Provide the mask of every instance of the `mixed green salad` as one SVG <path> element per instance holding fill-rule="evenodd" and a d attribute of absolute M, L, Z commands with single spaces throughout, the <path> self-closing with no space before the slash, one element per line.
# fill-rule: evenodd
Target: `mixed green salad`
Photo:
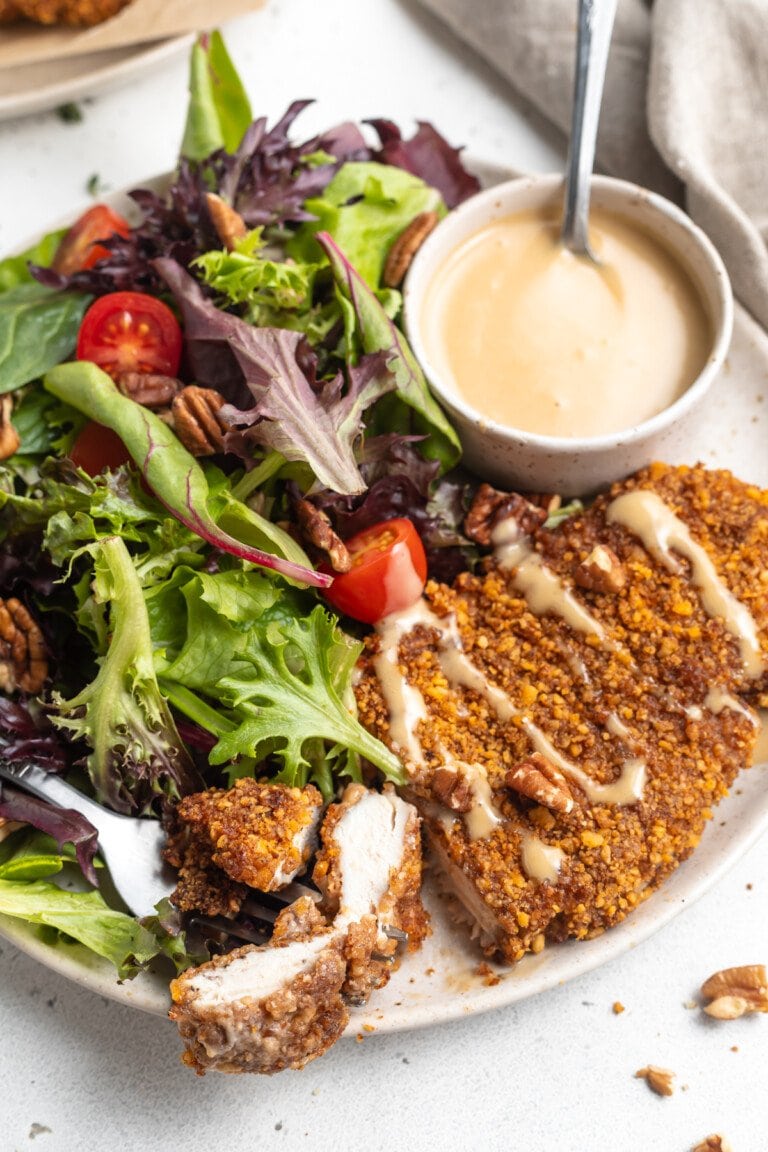
<path fill-rule="evenodd" d="M 193 47 L 190 102 L 180 159 L 166 190 L 134 190 L 135 220 L 96 204 L 69 229 L 45 236 L 32 250 L 0 262 L 0 751 L 6 761 L 29 759 L 67 777 L 117 812 L 162 819 L 179 796 L 255 773 L 300 785 L 312 780 L 329 800 L 343 780 L 401 779 L 401 764 L 356 720 L 351 681 L 365 625 L 399 607 L 397 587 L 422 587 L 427 575 L 448 579 L 467 565 L 469 543 L 460 532 L 467 494 L 456 433 L 432 398 L 400 327 L 401 293 L 384 275 L 391 247 L 421 213 L 438 218 L 478 187 L 455 150 L 427 123 L 409 140 L 388 120 L 343 124 L 297 145 L 291 131 L 306 102 L 294 103 L 276 125 L 253 119 L 244 88 L 216 32 Z M 82 819 L 4 785 L 0 790 L 0 816 L 20 825 L 0 842 L 0 913 L 34 924 L 61 948 L 76 942 L 111 960 L 123 979 L 163 951 L 185 967 L 191 959 L 170 905 L 142 923 L 108 906 L 99 891 L 95 831 Z M 78 892 L 52 879 L 77 867 L 94 887 Z"/>

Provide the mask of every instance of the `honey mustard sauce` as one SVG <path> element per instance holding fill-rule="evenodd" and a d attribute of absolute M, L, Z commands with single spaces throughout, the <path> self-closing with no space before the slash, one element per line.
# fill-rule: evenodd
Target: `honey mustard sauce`
<path fill-rule="evenodd" d="M 437 658 L 444 675 L 452 686 L 467 688 L 485 699 L 503 724 L 517 719 L 533 745 L 582 789 L 591 802 L 630 805 L 641 800 L 645 774 L 645 763 L 638 759 L 627 760 L 623 765 L 618 779 L 609 784 L 599 784 L 555 749 L 547 737 L 522 710 L 517 708 L 504 691 L 492 683 L 466 655 L 454 616 L 438 617 L 423 599 L 410 608 L 385 618 L 377 627 L 381 647 L 373 662 L 390 718 L 390 736 L 395 747 L 408 753 L 411 772 L 426 762 L 416 729 L 428 716 L 427 704 L 419 690 L 408 684 L 399 664 L 399 646 L 402 638 L 419 624 L 438 634 Z M 504 819 L 493 804 L 493 794 L 483 766 L 469 764 L 451 756 L 444 748 L 438 748 L 443 764 L 469 781 L 473 807 L 462 816 L 469 839 L 487 838 Z M 563 855 L 559 849 L 548 847 L 532 832 L 524 831 L 523 866 L 530 878 L 551 881 L 557 876 Z"/>
<path fill-rule="evenodd" d="M 664 245 L 626 217 L 593 208 L 590 213 L 590 241 L 600 263 L 577 256 L 559 242 L 559 220 L 541 210 L 520 212 L 487 225 L 457 247 L 438 270 L 426 293 L 421 318 L 426 354 L 437 371 L 476 412 L 503 425 L 534 433 L 569 438 L 621 432 L 666 409 L 695 380 L 708 360 L 713 334 L 697 289 L 684 269 Z"/>
<path fill-rule="evenodd" d="M 755 727 L 759 727 L 760 722 L 758 716 L 744 702 L 721 688 L 716 686 L 709 689 L 704 702 L 704 707 L 715 715 L 719 715 L 725 710 L 737 712 L 749 720 Z"/>
<path fill-rule="evenodd" d="M 532 833 L 524 832 L 522 837 L 521 858 L 524 871 L 529 878 L 541 882 L 555 883 L 558 878 L 564 854 L 560 848 L 547 845 Z"/>
<path fill-rule="evenodd" d="M 752 765 L 768 764 L 768 710 L 760 710 L 757 715 L 759 729 L 757 738 L 753 749 L 752 758 Z"/>
<path fill-rule="evenodd" d="M 640 539 L 647 551 L 673 572 L 680 572 L 680 564 L 672 550 L 688 560 L 691 567 L 691 581 L 698 590 L 704 611 L 711 617 L 721 619 L 725 627 L 737 641 L 746 674 L 753 679 L 761 676 L 765 667 L 756 623 L 746 606 L 733 595 L 720 578 L 709 555 L 691 536 L 688 527 L 655 492 L 640 489 L 623 494 L 612 501 L 607 510 L 607 522 L 620 524 Z"/>
<path fill-rule="evenodd" d="M 500 522 L 493 530 L 491 539 L 494 546 L 494 556 L 500 568 L 511 572 L 511 580 L 513 587 L 522 594 L 531 612 L 538 616 L 549 614 L 560 616 L 573 630 L 593 635 L 602 640 L 605 636 L 603 626 L 579 602 L 553 571 L 545 566 L 539 554 L 533 551 L 529 538 L 521 534 L 516 521 L 511 517 Z"/>

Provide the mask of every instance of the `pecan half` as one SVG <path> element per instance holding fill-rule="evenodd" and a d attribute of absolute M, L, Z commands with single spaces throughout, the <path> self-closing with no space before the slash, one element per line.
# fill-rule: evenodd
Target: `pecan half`
<path fill-rule="evenodd" d="M 390 247 L 385 263 L 382 275 L 382 282 L 386 287 L 395 288 L 399 287 L 403 280 L 414 256 L 426 238 L 437 225 L 439 218 L 435 211 L 425 211 L 416 215 L 407 227 L 403 230 Z"/>
<path fill-rule="evenodd" d="M 464 520 L 464 531 L 467 537 L 482 546 L 489 547 L 493 542 L 493 531 L 502 521 L 513 520 L 517 526 L 521 535 L 529 535 L 547 519 L 546 510 L 533 504 L 519 493 L 506 493 L 495 489 L 485 482 L 479 486 Z"/>
<path fill-rule="evenodd" d="M 335 571 L 341 573 L 350 571 L 352 561 L 346 546 L 334 530 L 326 513 L 307 500 L 298 498 L 294 503 L 297 520 L 304 539 L 328 555 L 331 566 Z"/>
<path fill-rule="evenodd" d="M 223 451 L 224 434 L 228 431 L 228 424 L 220 417 L 220 411 L 225 402 L 221 394 L 212 389 L 207 389 L 194 385 L 185 386 L 174 398 L 171 407 L 174 428 L 180 440 L 191 454 L 198 457 L 207 456 Z"/>
<path fill-rule="evenodd" d="M 159 409 L 167 407 L 172 401 L 182 387 L 181 382 L 174 377 L 161 374 L 134 372 L 119 373 L 116 379 L 117 387 L 122 393 L 137 402 L 150 409 Z"/>
<path fill-rule="evenodd" d="M 224 247 L 231 252 L 234 248 L 237 242 L 247 234 L 248 228 L 240 214 L 231 206 L 215 193 L 209 192 L 206 196 L 206 202 L 216 232 Z"/>
<path fill-rule="evenodd" d="M 578 567 L 574 575 L 575 582 L 580 588 L 605 593 L 614 593 L 619 591 L 625 586 L 627 577 L 624 567 L 615 553 L 605 545 L 597 544 Z"/>
<path fill-rule="evenodd" d="M 38 693 L 42 688 L 48 676 L 48 664 L 45 645 L 41 630 L 25 606 L 16 597 L 5 600 L 0 599 L 0 688 L 9 693 L 18 690 L 30 693 Z"/>
<path fill-rule="evenodd" d="M 752 1012 L 768 1012 L 768 977 L 765 966 L 760 964 L 733 967 L 716 972 L 702 985 L 701 994 L 711 1002 L 704 1007 L 704 1011 L 713 1018 L 723 1020 L 731 1020 Z"/>
<path fill-rule="evenodd" d="M 472 791 L 469 782 L 464 775 L 445 767 L 440 767 L 433 773 L 431 783 L 433 793 L 440 803 L 451 810 L 461 813 L 469 812 L 473 805 Z"/>
<path fill-rule="evenodd" d="M 560 770 L 540 753 L 535 752 L 527 759 L 519 763 L 505 774 L 505 783 L 507 787 L 553 811 L 567 813 L 573 810 L 574 801 L 566 778 Z"/>
<path fill-rule="evenodd" d="M 671 1096 L 674 1090 L 673 1083 L 675 1073 L 667 1069 L 651 1065 L 649 1065 L 638 1070 L 635 1074 L 636 1078 L 645 1079 L 648 1085 L 657 1095 L 666 1096 Z"/>
<path fill-rule="evenodd" d="M 18 450 L 20 439 L 11 419 L 13 403 L 11 395 L 6 393 L 0 400 L 0 460 L 8 459 Z"/>

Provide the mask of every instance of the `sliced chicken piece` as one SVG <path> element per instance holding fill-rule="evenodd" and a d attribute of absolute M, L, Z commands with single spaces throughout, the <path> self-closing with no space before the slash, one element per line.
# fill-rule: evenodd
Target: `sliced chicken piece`
<path fill-rule="evenodd" d="M 345 950 L 349 964 L 343 993 L 354 1004 L 366 1004 L 372 990 L 387 984 L 401 939 L 407 935 L 409 949 L 417 950 L 428 930 L 428 920 L 420 899 L 421 871 L 421 847 L 419 819 L 415 808 L 401 800 L 388 784 L 382 793 L 365 790 L 361 785 L 349 785 L 340 803 L 331 806 L 322 829 L 323 845 L 312 877 L 324 896 L 321 905 L 337 927 L 348 926 Z"/>
<path fill-rule="evenodd" d="M 166 858 L 179 869 L 180 879 L 172 901 L 184 911 L 201 911 L 208 915 L 235 915 L 247 894 L 247 886 L 265 892 L 281 889 L 303 871 L 317 845 L 317 830 L 322 809 L 322 796 L 312 784 L 302 789 L 276 783 L 265 783 L 244 777 L 229 789 L 211 789 L 182 798 L 174 813 L 175 828 L 170 835 Z"/>
<path fill-rule="evenodd" d="M 331 805 L 320 832 L 323 847 L 313 877 L 324 895 L 320 909 L 306 896 L 281 912 L 271 942 L 264 947 L 247 946 L 184 973 L 171 984 L 174 1005 L 170 1013 L 188 1047 L 182 1059 L 200 1073 L 212 1068 L 228 1072 L 276 1072 L 288 1067 L 299 1068 L 325 1051 L 341 1034 L 349 1018 L 348 1003 L 365 1003 L 372 989 L 386 983 L 396 962 L 397 936 L 408 930 L 415 947 L 426 932 L 426 917 L 419 899 L 421 868 L 419 824 L 415 809 L 389 789 L 379 794 L 351 784 L 339 804 Z"/>

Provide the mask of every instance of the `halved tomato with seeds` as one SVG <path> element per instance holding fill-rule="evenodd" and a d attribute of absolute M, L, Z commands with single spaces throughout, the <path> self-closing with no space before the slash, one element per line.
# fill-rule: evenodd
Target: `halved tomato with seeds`
<path fill-rule="evenodd" d="M 345 541 L 353 564 L 348 572 L 334 575 L 333 585 L 324 592 L 325 598 L 340 612 L 364 623 L 375 623 L 385 616 L 409 607 L 419 599 L 426 581 L 427 561 L 422 542 L 412 522 L 405 518 L 397 518 L 379 523 Z"/>
<path fill-rule="evenodd" d="M 86 312 L 79 331 L 76 354 L 78 359 L 92 361 L 114 378 L 128 372 L 153 373 L 176 376 L 180 363 L 182 348 L 182 332 L 174 314 L 163 302 L 153 297 L 139 292 L 116 292 L 99 297 Z"/>

